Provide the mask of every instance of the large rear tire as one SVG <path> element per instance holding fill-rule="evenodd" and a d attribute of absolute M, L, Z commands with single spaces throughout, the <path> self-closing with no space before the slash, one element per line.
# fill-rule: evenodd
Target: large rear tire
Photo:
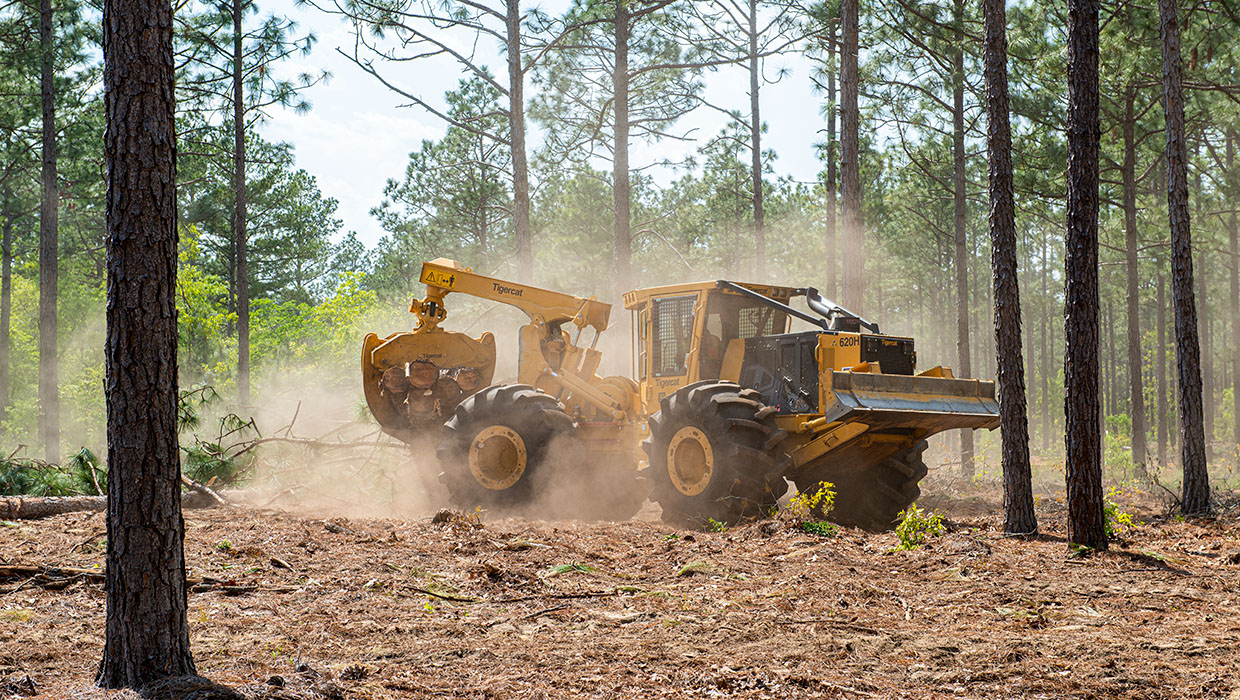
<path fill-rule="evenodd" d="M 710 520 L 731 525 L 743 519 L 768 515 L 788 487 L 782 476 L 784 462 L 772 449 L 785 437 L 773 421 L 777 408 L 764 406 L 758 392 L 731 383 L 711 380 L 692 384 L 663 399 L 660 410 L 649 419 L 650 437 L 642 443 L 650 464 L 649 477 L 653 484 L 651 498 L 662 506 L 664 521 L 704 527 Z"/>
<path fill-rule="evenodd" d="M 444 426 L 443 438 L 437 450 L 441 468 L 440 481 L 447 487 L 452 504 L 465 509 L 480 507 L 501 510 L 513 510 L 528 503 L 534 497 L 533 488 L 537 474 L 549 455 L 551 443 L 557 439 L 570 435 L 575 425 L 556 399 L 526 384 L 493 385 L 465 399 Z"/>
<path fill-rule="evenodd" d="M 888 456 L 872 467 L 840 475 L 837 471 L 825 469 L 814 470 L 794 476 L 795 485 L 800 493 L 815 492 L 823 481 L 833 482 L 836 495 L 833 509 L 827 515 L 828 519 L 841 525 L 860 528 L 875 532 L 890 530 L 895 526 L 900 513 L 914 503 L 920 495 L 919 483 L 928 471 L 922 456 L 928 445 L 925 441 L 920 441 L 907 450 Z"/>

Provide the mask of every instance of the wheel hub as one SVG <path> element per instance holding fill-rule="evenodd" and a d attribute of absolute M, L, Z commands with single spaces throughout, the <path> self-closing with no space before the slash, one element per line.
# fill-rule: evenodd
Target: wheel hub
<path fill-rule="evenodd" d="M 678 491 L 687 496 L 695 496 L 701 494 L 709 485 L 713 473 L 714 461 L 713 450 L 705 434 L 696 427 L 687 426 L 680 429 L 673 437 L 669 445 L 667 455 L 667 469 L 672 483 Z"/>
<path fill-rule="evenodd" d="M 527 466 L 527 451 L 524 441 L 518 433 L 509 427 L 501 425 L 493 425 L 479 432 L 472 441 L 469 452 L 469 468 L 476 482 L 489 490 L 500 491 L 510 488 L 519 481 Z"/>

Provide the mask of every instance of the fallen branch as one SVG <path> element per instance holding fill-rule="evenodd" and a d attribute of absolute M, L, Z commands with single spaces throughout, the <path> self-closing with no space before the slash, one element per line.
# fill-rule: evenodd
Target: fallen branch
<path fill-rule="evenodd" d="M 217 505 L 224 506 L 232 505 L 227 501 L 218 493 L 207 486 L 196 481 L 182 474 L 181 479 L 182 483 L 193 491 L 204 495 L 214 501 Z"/>
<path fill-rule="evenodd" d="M 106 580 L 106 570 L 50 566 L 39 564 L 11 564 L 0 566 L 0 582 L 15 580 L 23 580 L 19 588 L 31 583 L 49 590 L 62 590 L 74 582 L 80 580 L 103 584 Z M 230 580 L 222 580 L 209 577 L 187 577 L 185 582 L 188 590 L 195 593 L 219 591 L 227 595 L 237 595 L 253 592 L 275 592 L 280 593 L 297 591 L 298 587 L 281 586 L 263 587 L 252 584 L 245 584 Z"/>

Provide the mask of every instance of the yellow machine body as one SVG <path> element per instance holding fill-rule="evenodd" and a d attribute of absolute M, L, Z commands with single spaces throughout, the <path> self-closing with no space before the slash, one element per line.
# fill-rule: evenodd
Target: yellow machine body
<path fill-rule="evenodd" d="M 954 428 L 996 428 L 999 422 L 994 382 L 957 378 L 942 366 L 916 373 L 913 339 L 877 334 L 877 327 L 837 307 L 828 308 L 813 289 L 719 281 L 654 287 L 625 293 L 622 303 L 633 315 L 633 377 L 599 376 L 601 353 L 594 347 L 610 321 L 609 303 L 482 275 L 449 259 L 424 263 L 420 278 L 426 294 L 409 305 L 418 321 L 412 331 L 364 338 L 362 358 L 363 383 L 370 409 L 385 431 L 411 444 L 447 420 L 463 398 L 492 384 L 496 360 L 495 338 L 488 332 L 476 338 L 439 327 L 448 316 L 446 298 L 457 293 L 518 307 L 529 319 L 519 332 L 517 384 L 529 385 L 557 399 L 571 418 L 575 433 L 594 455 L 641 469 L 650 459 L 640 445 L 653 431 L 651 421 L 677 392 L 704 381 L 736 383 L 746 396 L 762 394 L 762 419 L 778 426 L 763 448 L 764 458 L 775 459 L 789 480 L 821 474 L 844 479 L 909 450 L 930 435 Z M 676 465 L 670 478 L 687 498 L 705 481 L 717 461 L 699 427 L 688 426 L 673 435 L 666 451 Z M 473 470 L 488 490 L 518 471 L 501 466 L 524 463 L 527 446 L 533 455 L 539 446 L 505 439 L 501 426 L 487 439 L 506 447 L 487 469 Z M 820 318 L 790 306 L 795 297 L 803 297 Z M 808 322 L 814 330 L 790 332 L 793 317 Z M 579 341 L 587 329 L 594 330 L 588 346 Z"/>

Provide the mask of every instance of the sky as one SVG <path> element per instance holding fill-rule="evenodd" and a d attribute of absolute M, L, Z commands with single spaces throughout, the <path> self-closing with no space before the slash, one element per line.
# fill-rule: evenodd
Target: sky
<path fill-rule="evenodd" d="M 313 106 L 309 112 L 276 111 L 260 128 L 265 138 L 293 144 L 298 166 L 317 178 L 322 193 L 339 201 L 337 215 L 343 222 L 342 234 L 354 230 L 362 242 L 372 247 L 385 233 L 369 210 L 380 203 L 386 179 L 402 177 L 410 152 L 417 149 L 423 139 L 439 139 L 447 129 L 442 121 L 418 107 L 403 106 L 409 101 L 388 89 L 337 51 L 351 52 L 355 40 L 351 28 L 336 17 L 292 0 L 274 0 L 262 6 L 264 13 L 285 16 L 298 22 L 297 36 L 313 33 L 318 40 L 311 53 L 285 62 L 279 70 L 288 74 L 330 72 L 330 80 L 307 89 L 304 94 Z M 783 67 L 788 74 L 761 90 L 763 119 L 769 127 L 762 147 L 776 152 L 775 174 L 807 182 L 814 181 L 821 167 L 813 145 L 823 140 L 822 97 L 814 94 L 808 76 L 809 63 L 798 56 L 768 58 L 765 74 L 774 78 Z M 386 78 L 438 105 L 445 91 L 455 88 L 463 73 L 451 60 L 434 59 L 379 66 Z M 724 117 L 713 110 L 699 109 L 678 123 L 681 131 L 692 129 L 696 142 L 665 141 L 655 144 L 635 144 L 630 157 L 634 168 L 661 158 L 691 154 L 723 126 Z M 706 76 L 706 96 L 712 103 L 748 112 L 748 73 L 738 67 L 726 67 Z M 496 50 L 483 46 L 480 52 L 495 73 L 503 72 Z M 552 1 L 541 4 L 548 13 L 558 11 L 567 3 Z M 536 130 L 528 143 L 531 153 L 540 145 Z M 663 172 L 655 177 L 664 183 L 677 173 Z M 534 88 L 527 81 L 527 100 Z"/>

